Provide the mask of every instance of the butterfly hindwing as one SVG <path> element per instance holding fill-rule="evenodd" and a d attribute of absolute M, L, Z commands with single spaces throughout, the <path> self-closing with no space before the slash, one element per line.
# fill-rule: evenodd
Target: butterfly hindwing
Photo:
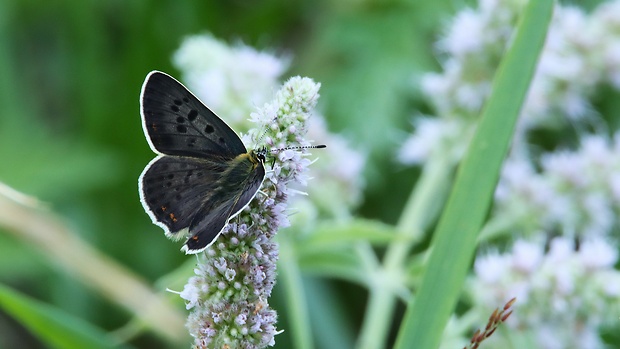
<path fill-rule="evenodd" d="M 238 135 L 223 121 L 177 80 L 166 74 L 158 71 L 153 71 L 147 77 L 143 85 L 141 96 L 141 108 L 143 128 L 152 149 L 159 153 L 169 155 L 204 157 L 215 156 L 230 159 L 247 151 Z"/>
<path fill-rule="evenodd" d="M 233 216 L 237 215 L 241 210 L 251 202 L 260 188 L 265 176 L 265 170 L 263 164 L 259 163 L 256 168 L 252 173 L 247 179 L 245 186 L 245 190 L 242 191 L 231 211 Z"/>
<path fill-rule="evenodd" d="M 229 168 L 224 175 L 227 181 L 221 181 L 218 187 L 218 193 L 214 195 L 218 200 L 206 201 L 191 223 L 189 230 L 191 236 L 183 248 L 187 253 L 195 253 L 203 250 L 215 240 L 230 219 L 238 214 L 254 197 L 258 191 L 265 176 L 263 163 L 249 154 L 244 154 L 231 161 Z"/>
<path fill-rule="evenodd" d="M 186 242 L 182 249 L 187 253 L 196 253 L 201 251 L 213 243 L 222 231 L 230 218 L 230 207 L 233 202 L 226 202 L 213 209 L 208 210 L 206 209 L 201 210 L 190 228 L 191 237 Z"/>
<path fill-rule="evenodd" d="M 187 229 L 195 218 L 197 211 L 204 206 L 205 201 L 217 191 L 218 181 L 225 170 L 226 163 L 197 158 L 173 156 L 158 156 L 144 170 L 139 180 L 141 201 L 154 223 L 164 228 L 168 236 L 173 237 L 182 230 Z"/>

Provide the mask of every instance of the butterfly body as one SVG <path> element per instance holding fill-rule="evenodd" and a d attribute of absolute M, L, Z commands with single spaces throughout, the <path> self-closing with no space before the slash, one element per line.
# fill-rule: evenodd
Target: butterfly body
<path fill-rule="evenodd" d="M 142 88 L 141 105 L 143 128 L 151 149 L 159 155 L 148 164 L 139 178 L 139 189 L 142 204 L 154 223 L 163 228 L 167 236 L 176 239 L 190 235 L 182 249 L 187 253 L 197 253 L 212 244 L 230 219 L 238 214 L 256 195 L 265 176 L 265 151 L 247 150 L 235 132 L 186 88 L 172 77 L 161 72 L 153 71 L 147 77 Z"/>

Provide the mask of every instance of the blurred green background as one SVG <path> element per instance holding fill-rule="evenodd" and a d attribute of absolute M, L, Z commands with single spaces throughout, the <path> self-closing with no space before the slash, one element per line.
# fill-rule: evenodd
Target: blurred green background
<path fill-rule="evenodd" d="M 169 242 L 143 211 L 137 193 L 137 177 L 153 155 L 145 140 L 140 123 L 138 98 L 145 75 L 154 68 L 178 76 L 171 63 L 171 56 L 185 36 L 207 32 L 230 42 L 238 40 L 260 49 L 269 49 L 293 55 L 293 66 L 287 75 L 305 75 L 322 83 L 319 108 L 325 115 L 332 131 L 345 134 L 357 148 L 371 155 L 365 172 L 367 187 L 359 214 L 394 224 L 415 181 L 417 171 L 397 164 L 393 157 L 400 142 L 411 128 L 410 121 L 414 114 L 427 110 L 416 91 L 416 78 L 421 72 L 439 69 L 433 44 L 448 17 L 467 4 L 463 1 L 190 1 L 0 0 L 0 182 L 43 201 L 80 237 L 151 284 L 192 258 L 179 252 L 180 245 Z M 0 282 L 109 331 L 123 327 L 132 317 L 128 312 L 98 295 L 26 240 L 0 226 Z M 7 315 L 0 311 L 0 348 L 36 348 L 45 346 Z M 340 282 L 330 285 L 340 292 L 346 315 L 358 326 L 366 297 L 363 289 Z M 171 344 L 146 331 L 130 342 L 137 347 L 166 348 Z M 277 347 L 287 347 L 287 332 L 277 337 Z M 276 288 L 273 304 L 276 309 L 282 304 Z M 184 304 L 178 299 L 178 308 L 184 312 Z M 358 306 L 358 313 L 349 312 Z"/>

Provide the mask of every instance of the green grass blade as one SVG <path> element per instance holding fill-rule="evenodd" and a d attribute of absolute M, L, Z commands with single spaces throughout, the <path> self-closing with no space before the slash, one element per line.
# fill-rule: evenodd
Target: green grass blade
<path fill-rule="evenodd" d="M 116 342 L 105 332 L 80 319 L 52 306 L 24 296 L 0 284 L 0 307 L 29 330 L 50 348 L 73 349 L 89 348 L 93 349 L 116 348 L 129 348 Z"/>
<path fill-rule="evenodd" d="M 396 348 L 436 349 L 439 345 L 444 327 L 458 299 L 475 251 L 477 237 L 489 208 L 501 165 L 507 151 L 518 115 L 544 42 L 554 2 L 550 0 L 529 1 L 522 16 L 513 42 L 501 63 L 496 74 L 491 95 L 485 107 L 476 133 L 460 166 L 450 198 L 436 230 L 432 246 L 432 252 L 417 295 L 411 299 L 397 338 Z"/>

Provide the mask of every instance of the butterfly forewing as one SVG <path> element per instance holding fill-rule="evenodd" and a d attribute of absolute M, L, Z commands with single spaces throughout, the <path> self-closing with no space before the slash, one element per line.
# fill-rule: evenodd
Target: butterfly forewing
<path fill-rule="evenodd" d="M 235 132 L 177 80 L 162 72 L 154 71 L 148 75 L 142 88 L 141 99 L 141 108 L 144 132 L 148 135 L 150 145 L 154 151 L 168 155 L 178 155 L 202 157 L 207 156 L 215 156 L 230 159 L 247 152 L 245 147 Z"/>

